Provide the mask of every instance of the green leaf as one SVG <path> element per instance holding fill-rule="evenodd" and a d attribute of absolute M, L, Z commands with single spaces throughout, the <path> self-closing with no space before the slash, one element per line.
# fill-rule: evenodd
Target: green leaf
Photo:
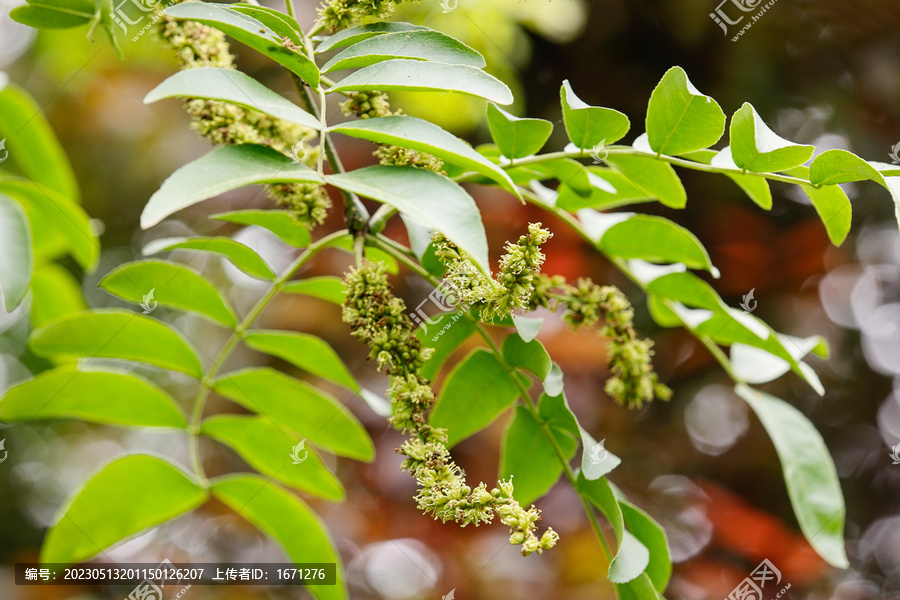
<path fill-rule="evenodd" d="M 87 271 L 92 271 L 99 257 L 100 243 L 92 231 L 89 217 L 80 206 L 68 197 L 48 187 L 41 187 L 32 181 L 16 177 L 0 175 L 0 191 L 21 202 L 29 210 L 29 215 L 33 215 L 33 211 L 40 213 L 50 230 L 46 233 L 57 239 L 65 240 L 64 246 L 70 250 L 76 261 Z"/>
<path fill-rule="evenodd" d="M 329 500 L 344 500 L 345 492 L 341 483 L 325 465 L 312 448 L 306 448 L 297 454 L 305 458 L 298 464 L 294 464 L 292 449 L 302 440 L 287 433 L 266 417 L 252 416 L 219 415 L 205 420 L 201 426 L 200 433 L 229 446 L 252 467 L 261 473 L 295 489 Z"/>
<path fill-rule="evenodd" d="M 624 518 L 625 526 L 649 551 L 650 559 L 645 571 L 657 592 L 661 593 L 666 589 L 672 573 L 672 566 L 665 533 L 662 527 L 657 523 L 645 512 L 620 496 L 618 500 Z"/>
<path fill-rule="evenodd" d="M 650 558 L 649 550 L 630 532 L 625 527 L 625 522 L 621 507 L 606 479 L 586 480 L 583 474 L 579 474 L 576 485 L 581 493 L 604 514 L 612 527 L 617 541 L 617 552 L 609 567 L 608 579 L 612 582 L 618 584 L 624 584 L 639 578 L 649 564 Z"/>
<path fill-rule="evenodd" d="M 4 85 L 0 81 L 0 139 L 7 139 L 10 160 L 18 166 L 27 178 L 42 188 L 50 188 L 77 203 L 79 197 L 79 188 L 65 153 L 39 106 L 25 90 L 12 83 Z M 12 10 L 10 16 L 16 20 L 16 16 L 41 14 L 46 18 L 43 3 L 19 7 Z M 95 10 L 90 0 L 70 0 L 75 4 L 82 4 L 92 17 Z M 67 0 L 61 0 L 56 6 L 64 6 Z"/>
<path fill-rule="evenodd" d="M 95 17 L 95 6 L 90 0 L 36 0 L 12 9 L 9 14 L 13 20 L 24 25 L 36 28 L 58 29 L 73 28 L 89 23 Z"/>
<path fill-rule="evenodd" d="M 256 226 L 266 229 L 288 244 L 298 248 L 306 248 L 311 244 L 311 238 L 309 232 L 289 211 L 279 210 L 266 210 L 245 209 L 211 215 L 209 218 L 243 225 Z"/>
<path fill-rule="evenodd" d="M 443 160 L 476 172 L 497 182 L 516 196 L 520 195 L 513 182 L 505 172 L 454 135 L 427 121 L 409 116 L 392 116 L 377 118 L 356 120 L 332 127 L 329 131 L 379 143 L 395 145 L 431 154 Z"/>
<path fill-rule="evenodd" d="M 456 39 L 440 32 L 429 29 L 387 33 L 362 40 L 343 51 L 326 63 L 322 68 L 323 73 L 344 69 L 364 67 L 387 60 L 403 58 L 432 61 L 445 64 L 462 65 L 483 69 L 486 65 L 484 58 L 476 51 Z"/>
<path fill-rule="evenodd" d="M 630 122 L 626 115 L 612 109 L 589 106 L 576 96 L 567 79 L 563 84 L 560 92 L 562 109 L 566 131 L 571 142 L 578 148 L 582 150 L 591 149 L 612 144 L 622 138 L 630 128 Z"/>
<path fill-rule="evenodd" d="M 564 159 L 556 159 L 542 162 L 531 166 L 534 170 L 547 176 L 558 180 L 560 184 L 564 184 L 570 188 L 577 194 L 584 197 L 591 196 L 593 189 L 591 179 L 588 172 L 582 164 L 573 159 L 566 158 Z"/>
<path fill-rule="evenodd" d="M 301 52 L 290 49 L 277 34 L 253 17 L 227 8 L 223 5 L 200 2 L 191 2 L 168 7 L 164 12 L 170 17 L 198 22 L 214 27 L 238 41 L 262 53 L 298 76 L 314 88 L 318 88 L 320 75 L 316 64 Z"/>
<path fill-rule="evenodd" d="M 187 425 L 184 415 L 169 395 L 158 387 L 133 375 L 110 371 L 80 370 L 72 364 L 43 372 L 38 376 L 10 388 L 0 401 L 0 420 L 9 422 L 51 419 L 76 419 L 103 424 L 142 427 L 159 427 L 185 429 Z"/>
<path fill-rule="evenodd" d="M 309 592 L 319 600 L 346 600 L 348 597 L 341 560 L 323 522 L 301 499 L 261 477 L 250 475 L 223 476 L 213 481 L 210 491 L 218 499 L 283 547 L 293 563 L 337 563 L 337 585 L 308 585 Z"/>
<path fill-rule="evenodd" d="M 808 175 L 811 185 L 829 185 L 853 182 L 868 179 L 884 185 L 884 179 L 881 173 L 867 162 L 850 152 L 840 149 L 831 149 L 820 154 L 812 161 Z"/>
<path fill-rule="evenodd" d="M 476 349 L 471 353 L 449 373 L 430 418 L 431 426 L 448 429 L 448 448 L 487 426 L 515 402 L 518 395 L 518 389 L 504 368 L 491 353 L 483 349 Z"/>
<path fill-rule="evenodd" d="M 302 34 L 302 29 L 298 22 L 292 16 L 268 7 L 259 5 L 239 3 L 228 5 L 229 9 L 249 16 L 259 21 L 274 32 L 279 37 L 283 39 L 287 38 L 300 47 L 303 43 Z"/>
<path fill-rule="evenodd" d="M 509 159 L 517 159 L 533 155 L 541 150 L 553 132 L 553 123 L 542 119 L 524 118 L 515 117 L 492 103 L 488 103 L 487 108 L 487 117 L 492 137 L 502 154 Z"/>
<path fill-rule="evenodd" d="M 317 46 L 316 50 L 317 54 L 352 45 L 375 36 L 389 33 L 405 31 L 428 31 L 428 28 L 403 22 L 380 22 L 350 28 L 342 30 L 329 37 Z"/>
<path fill-rule="evenodd" d="M 825 227 L 832 243 L 836 246 L 842 245 L 850 231 L 852 218 L 852 210 L 850 201 L 843 189 L 838 185 L 828 185 L 818 188 L 811 185 L 802 184 L 798 186 L 809 198 Z M 804 166 L 784 171 L 788 174 L 796 177 L 805 178 L 809 176 L 810 170 Z"/>
<path fill-rule="evenodd" d="M 449 312 L 432 317 L 433 324 L 421 326 L 416 330 L 416 335 L 422 343 L 423 347 L 433 349 L 432 355 L 425 363 L 422 369 L 423 377 L 433 380 L 444 363 L 460 346 L 464 342 L 475 333 L 475 325 L 458 312 Z"/>
<path fill-rule="evenodd" d="M 29 345 L 36 354 L 47 357 L 71 358 L 92 357 L 116 358 L 137 361 L 184 373 L 200 379 L 203 375 L 203 368 L 194 351 L 185 339 L 166 324 L 141 314 L 114 309 L 81 312 L 64 316 L 35 331 L 30 338 Z"/>
<path fill-rule="evenodd" d="M 392 91 L 397 90 L 443 92 L 453 92 L 480 97 L 503 105 L 512 104 L 514 97 L 508 87 L 498 79 L 477 68 L 464 65 L 454 65 L 405 59 L 393 59 L 365 67 L 347 76 L 326 92 L 331 93 L 368 90 Z"/>
<path fill-rule="evenodd" d="M 281 182 L 288 183 L 306 182 L 311 183 L 322 183 L 321 176 L 304 165 L 294 163 L 291 159 L 267 146 L 244 144 L 218 148 L 178 169 L 164 182 L 161 188 L 150 198 L 141 216 L 141 227 L 147 229 L 172 214 L 199 202 L 237 188 L 252 184 Z M 175 8 L 180 8 L 201 2 L 191 2 Z"/>
<path fill-rule="evenodd" d="M 512 477 L 515 486 L 516 500 L 525 508 L 542 496 L 556 483 L 563 471 L 563 466 L 539 424 L 524 406 L 518 406 L 505 432 L 501 447 L 499 479 L 504 480 Z M 577 448 L 578 442 L 570 437 L 552 430 L 550 431 L 566 457 L 571 459 Z"/>
<path fill-rule="evenodd" d="M 739 381 L 751 384 L 765 383 L 775 380 L 791 370 L 791 364 L 787 361 L 768 351 L 740 343 L 736 343 L 731 346 L 730 357 L 732 369 Z M 799 361 L 811 352 L 821 355 L 827 356 L 827 343 L 819 336 L 800 338 L 778 335 L 778 339 L 795 360 Z"/>
<path fill-rule="evenodd" d="M 6 312 L 11 312 L 23 301 L 28 291 L 34 265 L 31 230 L 25 213 L 17 204 L 5 195 L 0 194 L 0 257 L 0 288 Z"/>
<path fill-rule="evenodd" d="M 814 151 L 814 146 L 796 144 L 783 139 L 772 132 L 750 103 L 746 103 L 733 115 L 730 126 L 731 152 L 734 163 L 741 169 L 757 172 L 774 172 L 783 171 L 802 164 L 811 158 Z"/>
<path fill-rule="evenodd" d="M 687 200 L 686 193 L 680 179 L 671 165 L 657 160 L 648 156 L 636 156 L 614 155 L 607 158 L 606 162 L 611 164 L 647 196 L 659 199 L 662 204 L 672 208 L 684 208 Z"/>
<path fill-rule="evenodd" d="M 328 343 L 316 336 L 307 333 L 254 330 L 245 335 L 244 340 L 248 347 L 280 358 L 312 374 L 332 381 L 342 386 L 357 392 L 362 390 L 339 356 Z"/>
<path fill-rule="evenodd" d="M 268 417 L 278 425 L 292 430 L 313 442 L 328 448 L 336 454 L 362 461 L 371 461 L 374 456 L 374 447 L 368 433 L 351 412 L 330 395 L 310 385 L 272 369 L 264 368 L 252 368 L 228 374 L 216 380 L 213 390 L 250 410 Z"/>
<path fill-rule="evenodd" d="M 94 556 L 122 540 L 188 512 L 205 503 L 208 498 L 208 493 L 180 468 L 160 458 L 143 454 L 133 454 L 113 460 L 88 479 L 69 501 L 61 519 L 49 529 L 40 554 L 40 561 L 48 563 L 77 563 Z"/>
<path fill-rule="evenodd" d="M 538 406 L 539 416 L 545 422 L 552 428 L 560 432 L 564 432 L 572 438 L 577 441 L 581 439 L 581 430 L 576 417 L 569 407 L 567 400 L 564 394 L 556 396 L 550 396 L 546 393 L 541 395 Z"/>
<path fill-rule="evenodd" d="M 671 67 L 651 94 L 646 119 L 646 129 L 650 146 L 658 154 L 676 155 L 705 148 L 714 144 L 723 136 L 725 125 L 725 116 L 721 108 L 712 98 L 701 93 L 693 86 L 682 67 Z"/>
<path fill-rule="evenodd" d="M 321 129 L 319 120 L 290 101 L 238 70 L 212 67 L 200 67 L 180 71 L 168 78 L 145 96 L 144 103 L 148 104 L 167 98 L 198 98 L 225 101 L 315 130 Z"/>
<path fill-rule="evenodd" d="M 74 278 L 68 270 L 54 263 L 47 263 L 37 268 L 34 272 L 31 283 L 32 299 L 30 314 L 32 326 L 37 328 L 56 318 L 86 309 L 82 296 L 80 283 Z"/>
<path fill-rule="evenodd" d="M 144 246 L 143 251 L 144 255 L 150 255 L 165 251 L 180 249 L 191 249 L 219 254 L 225 257 L 236 267 L 248 275 L 263 280 L 273 281 L 277 276 L 265 261 L 253 250 L 247 246 L 228 237 L 219 236 L 213 237 L 203 237 L 166 238 L 156 239 Z"/>
<path fill-rule="evenodd" d="M 505 359 L 512 366 L 531 372 L 543 381 L 549 375 L 552 365 L 552 360 L 541 342 L 533 339 L 527 343 L 517 334 L 511 334 L 503 341 L 502 350 Z"/>
<path fill-rule="evenodd" d="M 436 173 L 412 167 L 388 166 L 373 166 L 327 177 L 329 182 L 339 188 L 391 205 L 420 225 L 440 232 L 472 257 L 475 264 L 485 272 L 489 273 L 488 249 L 485 231 L 478 208 L 472 198 L 458 184 Z"/>
<path fill-rule="evenodd" d="M 564 375 L 558 364 L 553 363 L 549 374 L 544 378 L 543 385 L 546 394 L 550 396 L 558 396 L 562 394 L 564 390 Z"/>
<path fill-rule="evenodd" d="M 603 252 L 620 258 L 644 260 L 653 263 L 681 263 L 692 269 L 705 269 L 716 275 L 717 271 L 713 266 L 707 252 L 700 242 L 689 230 L 661 217 L 646 215 L 634 215 L 609 227 L 597 238 L 598 246 Z M 585 211 L 579 211 L 579 215 L 584 222 Z M 652 245 L 646 242 L 652 239 Z"/>
<path fill-rule="evenodd" d="M 762 423 L 773 443 L 780 459 L 789 496 L 802 531 L 817 553 L 830 564 L 838 568 L 849 568 L 849 563 L 845 552 L 843 534 L 845 513 L 844 501 L 836 469 L 823 439 L 816 429 L 800 411 L 778 398 L 758 391 L 740 383 L 734 389 L 752 408 Z"/>
<path fill-rule="evenodd" d="M 318 298 L 338 305 L 342 305 L 346 298 L 346 293 L 343 287 L 343 283 L 341 279 L 333 276 L 321 276 L 287 282 L 282 289 L 282 293 L 302 294 Z"/>
<path fill-rule="evenodd" d="M 130 302 L 153 306 L 152 302 L 157 302 L 161 305 L 197 313 L 213 321 L 229 327 L 236 327 L 238 318 L 214 285 L 202 276 L 184 265 L 160 260 L 143 260 L 124 264 L 116 268 L 100 281 L 99 286 L 111 294 Z"/>
<path fill-rule="evenodd" d="M 511 318 L 518 334 L 524 342 L 530 342 L 536 338 L 544 321 L 544 317 L 528 317 L 512 314 Z"/>

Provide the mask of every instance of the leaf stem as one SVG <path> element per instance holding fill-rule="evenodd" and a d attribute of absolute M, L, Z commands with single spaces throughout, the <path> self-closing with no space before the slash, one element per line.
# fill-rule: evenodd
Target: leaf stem
<path fill-rule="evenodd" d="M 205 405 L 214 382 L 213 380 L 219 370 L 245 333 L 266 308 L 275 296 L 282 290 L 285 283 L 316 254 L 337 239 L 349 234 L 348 230 L 341 230 L 332 233 L 313 243 L 291 263 L 266 292 L 255 304 L 236 328 L 206 371 L 200 383 L 200 387 L 194 401 L 189 429 L 191 458 L 193 468 L 202 485 L 206 487 L 209 483 L 199 454 L 199 431 Z"/>
<path fill-rule="evenodd" d="M 793 184 L 811 186 L 819 188 L 821 184 L 812 184 L 806 179 L 773 173 L 761 173 L 714 166 L 678 157 L 659 154 L 650 154 L 636 150 L 628 146 L 610 146 L 605 149 L 609 156 L 637 156 L 651 158 L 677 166 L 697 171 L 730 175 L 742 175 L 762 177 L 768 179 Z M 508 169 L 542 163 L 547 161 L 568 158 L 591 158 L 590 151 L 586 150 L 560 151 L 518 159 L 513 163 L 498 166 Z M 476 176 L 469 175 L 455 178 L 455 181 L 465 181 Z"/>

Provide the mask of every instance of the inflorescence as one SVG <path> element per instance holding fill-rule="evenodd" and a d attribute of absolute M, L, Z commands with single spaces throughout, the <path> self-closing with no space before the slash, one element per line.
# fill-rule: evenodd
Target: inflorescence
<path fill-rule="evenodd" d="M 421 375 L 421 368 L 432 352 L 424 347 L 414 333 L 415 327 L 406 313 L 406 306 L 403 300 L 394 296 L 383 263 L 367 262 L 346 274 L 344 282 L 347 295 L 343 310 L 343 320 L 350 325 L 354 337 L 370 348 L 370 358 L 377 361 L 378 368 L 391 376 L 389 394 L 392 406 L 391 424 L 411 437 L 397 451 L 406 457 L 401 467 L 414 476 L 420 488 L 416 498 L 418 508 L 443 522 L 454 521 L 464 526 L 491 523 L 496 516 L 511 529 L 510 543 L 522 546 L 522 554 L 527 556 L 553 547 L 559 538 L 550 527 L 538 538 L 536 531 L 541 512 L 533 506 L 524 510 L 515 499 L 512 480 L 502 481 L 490 491 L 483 482 L 473 489 L 466 484 L 464 471 L 452 460 L 446 447 L 447 437 L 445 430 L 427 424 L 427 413 L 436 401 L 429 381 Z"/>
<path fill-rule="evenodd" d="M 385 20 L 391 16 L 395 7 L 401 0 L 329 0 L 318 7 L 319 19 L 328 30 L 341 30 L 359 24 L 365 20 Z"/>

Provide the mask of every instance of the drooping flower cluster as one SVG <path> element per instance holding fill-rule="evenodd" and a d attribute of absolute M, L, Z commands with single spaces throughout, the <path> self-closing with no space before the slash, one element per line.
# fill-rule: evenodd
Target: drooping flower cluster
<path fill-rule="evenodd" d="M 549 528 L 539 538 L 536 532 L 541 513 L 535 508 L 523 509 L 515 499 L 512 481 L 501 481 L 496 488 L 489 490 L 484 482 L 473 489 L 466 484 L 464 472 L 451 458 L 446 447 L 447 436 L 445 430 L 433 427 L 427 423 L 427 412 L 434 405 L 435 397 L 429 381 L 421 375 L 421 368 L 430 353 L 414 335 L 414 327 L 406 313 L 406 303 L 393 295 L 383 263 L 367 263 L 351 270 L 344 279 L 347 296 L 343 309 L 343 320 L 350 325 L 353 336 L 370 348 L 370 359 L 376 360 L 379 368 L 392 376 L 389 392 L 392 406 L 391 423 L 396 429 L 412 434 L 398 451 L 406 456 L 402 468 L 414 476 L 420 488 L 416 498 L 418 508 L 443 522 L 453 521 L 465 526 L 469 524 L 479 525 L 492 522 L 496 516 L 511 529 L 510 543 L 522 546 L 522 554 L 527 555 L 554 547 L 559 535 Z"/>
<path fill-rule="evenodd" d="M 575 286 L 567 284 L 565 278 L 539 273 L 545 258 L 539 247 L 553 235 L 538 223 L 529 225 L 528 234 L 521 236 L 517 243 L 507 243 L 496 279 L 489 278 L 478 270 L 468 255 L 438 233 L 435 237 L 437 255 L 447 268 L 445 278 L 458 293 L 462 304 L 475 310 L 481 320 L 490 321 L 506 317 L 518 309 L 529 311 L 541 307 L 554 309 L 560 305 L 565 307 L 564 319 L 573 327 L 593 327 L 604 321 L 598 332 L 609 340 L 608 367 L 612 375 L 605 385 L 606 392 L 617 402 L 630 408 L 639 408 L 653 399 L 668 400 L 673 392 L 660 382 L 652 366 L 652 340 L 638 338 L 633 327 L 633 309 L 624 294 L 614 286 L 598 286 L 588 279 L 579 279 Z"/>
<path fill-rule="evenodd" d="M 369 18 L 376 20 L 386 20 L 393 12 L 395 7 L 401 0 L 329 0 L 318 8 L 319 20 L 330 30 L 338 30 L 347 28 L 358 24 L 362 21 Z"/>
<path fill-rule="evenodd" d="M 411 166 L 439 173 L 442 172 L 443 165 L 443 161 L 432 155 L 419 151 L 392 145 L 383 145 L 373 153 L 379 159 L 381 164 L 386 165 Z"/>
<path fill-rule="evenodd" d="M 553 236 L 548 230 L 541 227 L 541 223 L 531 223 L 527 235 L 522 235 L 516 243 L 507 242 L 496 279 L 492 279 L 479 271 L 469 256 L 439 233 L 434 236 L 437 257 L 448 267 L 444 278 L 458 291 L 460 303 L 476 310 L 481 320 L 490 321 L 507 317 L 516 309 L 527 309 L 535 292 L 535 277 L 539 274 L 545 258 L 539 247 Z"/>
<path fill-rule="evenodd" d="M 303 144 L 314 135 L 314 131 L 296 124 L 227 102 L 202 99 L 190 99 L 185 102 L 185 109 L 192 118 L 190 127 L 216 145 L 257 144 L 267 145 L 282 153 L 295 155 L 302 153 L 312 159 L 317 155 Z M 159 31 L 160 37 L 174 49 L 183 69 L 203 67 L 236 68 L 225 34 L 215 28 L 192 21 L 179 21 L 163 15 Z M 309 229 L 323 221 L 332 204 L 323 187 L 307 184 L 281 184 L 267 187 L 267 194 L 279 205 L 289 208 L 301 223 Z"/>

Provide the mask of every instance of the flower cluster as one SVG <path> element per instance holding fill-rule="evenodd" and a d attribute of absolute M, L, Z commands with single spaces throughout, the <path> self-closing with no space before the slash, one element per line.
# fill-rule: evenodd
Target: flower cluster
<path fill-rule="evenodd" d="M 378 20 L 386 20 L 393 12 L 395 7 L 401 0 L 330 0 L 318 8 L 319 20 L 330 30 L 340 30 L 358 24 L 364 19 L 371 18 Z"/>
<path fill-rule="evenodd" d="M 538 223 L 529 225 L 528 232 L 515 243 L 508 242 L 495 279 L 485 275 L 478 270 L 469 256 L 440 234 L 435 235 L 436 254 L 447 268 L 445 278 L 458 293 L 462 304 L 470 306 L 483 321 L 494 321 L 508 316 L 517 309 L 528 311 L 541 307 L 553 309 L 560 305 L 565 306 L 564 320 L 573 327 L 593 327 L 604 321 L 598 332 L 609 340 L 609 369 L 612 375 L 605 385 L 606 392 L 617 402 L 630 408 L 639 408 L 653 399 L 668 400 L 673 392 L 660 382 L 652 366 L 652 340 L 638 338 L 633 327 L 633 309 L 624 294 L 614 286 L 598 286 L 588 279 L 579 279 L 573 287 L 562 276 L 550 276 L 540 273 L 545 257 L 540 248 L 553 235 Z"/>
<path fill-rule="evenodd" d="M 672 391 L 659 381 L 652 365 L 653 341 L 648 339 L 638 339 L 633 326 L 633 309 L 626 296 L 615 286 L 600 286 L 585 278 L 579 279 L 574 286 L 566 284 L 557 277 L 552 278 L 542 275 L 537 286 L 542 296 L 537 295 L 532 302 L 545 306 L 555 303 L 565 306 L 564 320 L 574 328 L 582 327 L 592 327 L 604 321 L 598 332 L 609 340 L 609 369 L 613 376 L 605 384 L 605 391 L 617 402 L 630 408 L 641 408 L 643 404 L 656 398 L 665 401 L 670 399 Z M 555 287 L 560 293 L 552 292 Z"/>
<path fill-rule="evenodd" d="M 286 154 L 296 149 L 316 133 L 311 129 L 227 102 L 202 99 L 190 99 L 185 102 L 185 109 L 192 118 L 191 128 L 216 145 L 262 144 Z M 180 21 L 164 16 L 159 29 L 160 37 L 174 49 L 183 69 L 203 67 L 236 68 L 225 35 L 217 29 L 193 21 Z M 331 203 L 323 187 L 306 184 L 282 184 L 267 187 L 268 195 L 281 206 L 289 207 L 302 225 L 310 228 L 323 221 Z M 310 156 L 315 154 L 307 151 Z"/>
<path fill-rule="evenodd" d="M 540 273 L 545 257 L 539 247 L 553 236 L 548 230 L 541 227 L 541 223 L 531 223 L 528 228 L 528 233 L 521 236 L 516 243 L 507 242 L 496 279 L 492 279 L 479 271 L 470 257 L 439 233 L 434 236 L 437 257 L 447 266 L 445 278 L 459 293 L 461 303 L 475 309 L 483 321 L 491 321 L 507 317 L 516 309 L 528 309 L 535 292 L 535 279 Z"/>
<path fill-rule="evenodd" d="M 443 161 L 436 157 L 426 153 L 402 147 L 389 145 L 382 145 L 373 154 L 380 159 L 380 163 L 384 165 L 388 165 L 411 166 L 440 173 L 442 172 L 443 165 Z"/>
<path fill-rule="evenodd" d="M 345 116 L 350 116 L 355 115 L 363 119 L 392 116 L 396 113 L 391 112 L 391 108 L 387 94 L 377 91 L 353 92 L 347 94 L 348 99 L 340 105 L 342 112 Z"/>
<path fill-rule="evenodd" d="M 526 555 L 552 548 L 559 536 L 550 528 L 539 538 L 536 534 L 540 513 L 535 507 L 523 509 L 515 499 L 512 481 L 503 481 L 489 491 L 485 483 L 481 483 L 473 489 L 466 484 L 464 472 L 451 458 L 446 447 L 447 436 L 445 430 L 431 427 L 427 422 L 427 412 L 434 405 L 435 397 L 429 381 L 421 375 L 421 369 L 430 352 L 414 335 L 414 327 L 407 315 L 405 302 L 393 295 L 383 263 L 368 263 L 351 270 L 344 279 L 347 296 L 343 309 L 343 320 L 350 325 L 354 337 L 370 348 L 370 358 L 377 361 L 379 368 L 392 376 L 389 392 L 392 406 L 391 424 L 396 428 L 411 435 L 398 451 L 406 457 L 401 467 L 414 476 L 420 488 L 416 498 L 418 508 L 443 522 L 453 521 L 465 526 L 469 524 L 479 525 L 492 522 L 496 516 L 511 529 L 510 543 L 522 546 L 522 554 Z"/>

